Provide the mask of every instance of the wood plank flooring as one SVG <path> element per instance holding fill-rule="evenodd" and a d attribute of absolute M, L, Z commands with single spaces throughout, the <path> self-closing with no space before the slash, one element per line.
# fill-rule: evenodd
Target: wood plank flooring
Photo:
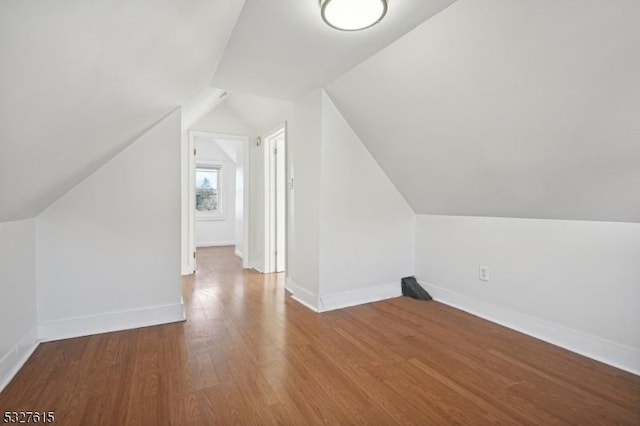
<path fill-rule="evenodd" d="M 188 318 L 187 322 L 86 337 L 42 344 L 0 397 L 0 412 L 26 410 L 55 411 L 57 425 L 200 425 L 263 424 L 301 425 L 316 424 L 415 425 L 462 424 L 594 425 L 607 424 L 640 425 L 640 377 L 612 368 L 435 302 L 419 302 L 406 297 L 322 314 L 313 313 L 284 294 L 282 274 L 265 275 L 243 270 L 231 247 L 199 249 L 197 274 L 183 281 Z"/>

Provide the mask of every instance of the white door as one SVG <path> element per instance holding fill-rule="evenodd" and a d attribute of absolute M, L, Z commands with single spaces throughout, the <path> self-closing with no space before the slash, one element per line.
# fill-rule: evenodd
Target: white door
<path fill-rule="evenodd" d="M 266 272 L 284 272 L 286 265 L 286 217 L 287 195 L 286 172 L 286 145 L 284 128 L 269 136 L 266 140 L 268 152 L 266 164 L 267 199 L 266 226 Z"/>

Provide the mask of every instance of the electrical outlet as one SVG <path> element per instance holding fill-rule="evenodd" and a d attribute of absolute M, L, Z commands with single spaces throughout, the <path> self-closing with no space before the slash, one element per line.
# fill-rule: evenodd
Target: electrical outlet
<path fill-rule="evenodd" d="M 480 265 L 479 268 L 479 280 L 487 282 L 491 281 L 489 277 L 490 271 L 488 266 Z"/>

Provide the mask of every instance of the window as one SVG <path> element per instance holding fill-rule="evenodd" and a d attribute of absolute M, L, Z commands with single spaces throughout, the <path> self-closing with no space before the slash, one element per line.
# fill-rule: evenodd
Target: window
<path fill-rule="evenodd" d="M 221 185 L 220 186 L 221 165 L 212 165 L 198 164 L 196 168 L 195 184 L 196 188 L 195 201 L 196 215 L 203 219 L 212 219 L 221 218 L 222 212 Z"/>

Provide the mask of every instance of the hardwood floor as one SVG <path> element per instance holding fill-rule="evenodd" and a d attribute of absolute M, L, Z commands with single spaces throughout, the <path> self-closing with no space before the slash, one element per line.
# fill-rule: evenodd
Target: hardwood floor
<path fill-rule="evenodd" d="M 423 302 L 402 298 L 317 315 L 285 295 L 282 275 L 265 275 L 243 270 L 231 247 L 198 250 L 198 274 L 183 281 L 188 322 L 106 334 L 42 344 L 0 397 L 0 415 L 6 410 L 55 411 L 57 425 L 110 425 L 347 424 L 387 425 L 394 424 L 568 424 L 585 425 L 608 424 L 640 425 L 640 378 L 434 302 Z"/>

